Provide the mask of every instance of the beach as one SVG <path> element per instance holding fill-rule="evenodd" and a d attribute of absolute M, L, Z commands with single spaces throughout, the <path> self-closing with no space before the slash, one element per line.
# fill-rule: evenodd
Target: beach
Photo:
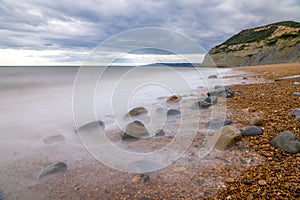
<path fill-rule="evenodd" d="M 56 199 L 182 199 L 296 199 L 300 196 L 299 173 L 300 155 L 287 153 L 270 145 L 270 140 L 282 131 L 289 130 L 300 136 L 299 123 L 290 112 L 295 108 L 300 108 L 299 97 L 292 96 L 292 92 L 299 92 L 299 85 L 294 84 L 295 81 L 282 81 L 274 82 L 275 78 L 300 74 L 300 63 L 283 64 L 232 68 L 232 73 L 224 78 L 239 80 L 234 84 L 230 86 L 233 90 L 240 90 L 242 93 L 226 99 L 226 118 L 231 119 L 232 125 L 242 131 L 248 126 L 249 119 L 255 116 L 260 116 L 263 120 L 262 126 L 264 130 L 263 135 L 244 137 L 230 149 L 225 151 L 212 150 L 203 158 L 199 158 L 198 154 L 204 135 L 203 128 L 208 121 L 202 120 L 197 125 L 197 133 L 192 143 L 185 153 L 174 163 L 154 172 L 148 174 L 150 180 L 146 179 L 138 180 L 139 175 L 135 173 L 120 172 L 105 165 L 95 159 L 81 144 L 78 137 L 64 135 L 63 147 L 58 144 L 48 145 L 45 152 L 42 144 L 32 147 L 40 153 L 22 157 L 22 152 L 16 148 L 14 152 L 5 152 L 11 156 L 15 156 L 18 162 L 5 162 L 0 182 L 4 187 L 2 194 L 4 199 L 29 198 Z M 39 168 L 60 161 L 66 162 L 68 166 L 67 171 L 61 175 L 49 180 L 41 181 L 37 180 Z M 176 128 L 180 122 L 180 116 L 176 116 L 166 127 L 173 130 L 164 137 L 156 137 L 152 138 L 146 150 L 151 150 L 159 148 L 172 140 L 176 132 Z M 183 107 L 188 108 L 195 99 L 206 94 L 200 93 L 183 98 Z M 136 141 L 123 144 L 124 148 L 139 147 L 148 144 Z M 10 188 L 13 184 L 22 186 L 18 191 Z M 58 87 L 52 92 L 67 92 Z M 111 133 L 116 135 L 113 139 L 117 138 L 121 131 L 116 131 Z M 74 69 L 71 76 L 66 78 L 69 82 L 74 76 Z M 70 120 L 67 124 L 68 129 L 73 128 Z M 202 115 L 210 115 L 211 107 L 206 112 Z M 33 137 L 38 142 L 44 138 Z M 19 176 L 16 180 L 15 173 Z M 66 116 L 70 117 L 67 111 Z"/>

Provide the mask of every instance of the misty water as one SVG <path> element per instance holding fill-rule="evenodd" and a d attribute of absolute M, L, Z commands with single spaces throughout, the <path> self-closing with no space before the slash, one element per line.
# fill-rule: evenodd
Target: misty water
<path fill-rule="evenodd" d="M 37 183 L 37 177 L 43 165 L 57 161 L 64 161 L 68 163 L 68 169 L 72 170 L 76 167 L 75 163 L 87 154 L 78 137 L 74 132 L 76 128 L 73 117 L 73 93 L 78 67 L 0 67 L 0 107 L 1 111 L 0 120 L 0 190 L 14 198 L 13 193 L 23 194 L 26 187 Z M 237 75 L 229 69 L 204 68 L 198 69 L 192 68 L 148 67 L 138 69 L 133 67 L 109 67 L 97 81 L 97 85 L 92 88 L 94 99 L 95 116 L 84 118 L 79 123 L 102 120 L 108 128 L 113 127 L 115 117 L 125 115 L 132 107 L 143 106 L 150 109 L 153 104 L 165 101 L 164 97 L 174 94 L 182 95 L 186 98 L 197 96 L 201 92 L 205 93 L 209 87 L 226 84 L 240 83 L 242 79 L 206 79 L 210 75 L 216 74 L 220 77 L 232 75 Z M 88 84 L 91 80 L 87 76 L 81 84 Z M 85 102 L 85 96 L 81 96 L 80 101 Z M 54 137 L 53 141 L 48 142 L 49 137 Z M 158 82 L 167 81 L 162 84 Z"/>

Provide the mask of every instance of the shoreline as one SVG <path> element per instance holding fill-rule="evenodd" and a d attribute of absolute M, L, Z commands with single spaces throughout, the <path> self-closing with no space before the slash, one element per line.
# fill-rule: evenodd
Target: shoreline
<path fill-rule="evenodd" d="M 32 193 L 40 194 L 49 199 L 89 199 L 93 198 L 124 199 L 156 199 L 163 198 L 186 199 L 223 199 L 252 198 L 275 198 L 278 192 L 285 194 L 287 198 L 292 199 L 300 188 L 296 181 L 300 182 L 299 173 L 295 170 L 300 163 L 300 155 L 289 155 L 269 145 L 269 140 L 282 130 L 292 130 L 299 136 L 299 130 L 294 130 L 299 124 L 289 113 L 292 108 L 300 107 L 298 99 L 291 96 L 291 91 L 295 92 L 299 86 L 292 85 L 293 81 L 272 82 L 273 79 L 289 75 L 300 74 L 300 65 L 294 63 L 286 69 L 282 69 L 281 64 L 274 66 L 240 67 L 231 70 L 244 71 L 250 78 L 266 78 L 265 83 L 238 84 L 230 86 L 235 90 L 241 90 L 244 94 L 237 94 L 232 98 L 227 99 L 226 105 L 227 109 L 227 118 L 234 120 L 232 125 L 243 131 L 248 125 L 248 121 L 251 117 L 259 115 L 264 119 L 263 126 L 266 132 L 261 136 L 244 137 L 232 149 L 222 152 L 213 150 L 206 159 L 198 159 L 197 154 L 202 137 L 198 133 L 190 149 L 175 163 L 157 172 L 150 173 L 150 181 L 144 184 L 138 185 L 132 181 L 135 175 L 114 170 L 97 161 L 94 157 L 87 153 L 84 159 L 78 159 L 63 176 L 57 177 L 47 182 L 36 182 L 28 188 Z M 33 168 L 37 166 L 48 164 L 51 160 L 55 161 L 55 156 L 48 161 L 36 160 L 21 162 Z M 281 188 L 282 185 L 276 186 L 277 182 L 286 183 L 293 185 L 292 189 Z M 262 187 L 258 185 L 257 180 L 265 179 L 268 184 Z M 252 185 L 244 185 L 242 180 L 246 178 L 252 180 Z M 255 112 L 243 112 L 249 107 L 254 108 Z M 161 138 L 156 138 L 157 146 L 163 143 Z M 172 134 L 165 136 L 167 141 L 172 139 Z M 230 184 L 225 181 L 229 178 L 234 179 Z M 205 122 L 200 122 L 199 133 Z M 294 168 L 290 170 L 285 168 L 290 166 Z M 270 171 L 277 171 L 271 176 Z M 277 174 L 284 178 L 278 179 Z M 35 162 L 33 166 L 28 163 Z M 281 169 L 278 173 L 277 166 Z M 273 190 L 277 193 L 272 195 Z M 275 87 L 273 91 L 269 89 Z M 175 125 L 179 123 L 176 120 Z"/>

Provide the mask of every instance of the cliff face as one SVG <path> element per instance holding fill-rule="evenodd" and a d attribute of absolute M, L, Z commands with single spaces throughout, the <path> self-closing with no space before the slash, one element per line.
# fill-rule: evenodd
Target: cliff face
<path fill-rule="evenodd" d="M 282 63 L 300 61 L 300 23 L 290 21 L 286 21 L 250 29 L 244 30 L 233 36 L 223 43 L 211 49 L 205 57 L 203 64 L 210 66 L 214 63 L 218 66 L 237 66 L 256 65 L 278 63 Z"/>

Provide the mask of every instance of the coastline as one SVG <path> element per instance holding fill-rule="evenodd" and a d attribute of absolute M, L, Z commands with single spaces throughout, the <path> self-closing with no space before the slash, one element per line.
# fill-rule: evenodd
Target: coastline
<path fill-rule="evenodd" d="M 47 182 L 36 182 L 29 186 L 29 191 L 49 199 L 97 199 L 101 198 L 108 199 L 191 199 L 235 199 L 239 198 L 248 199 L 265 198 L 276 198 L 278 193 L 285 194 L 286 198 L 293 199 L 299 188 L 299 172 L 297 167 L 300 163 L 300 156 L 287 154 L 269 145 L 269 140 L 283 130 L 290 130 L 299 135 L 299 130 L 293 129 L 300 124 L 288 113 L 293 109 L 299 107 L 299 97 L 292 97 L 291 93 L 299 90 L 299 85 L 293 85 L 293 81 L 272 82 L 276 78 L 291 75 L 300 74 L 300 64 L 284 64 L 284 70 L 281 64 L 271 66 L 241 67 L 231 68 L 237 72 L 246 71 L 241 76 L 246 76 L 250 79 L 244 81 L 248 84 L 231 85 L 232 89 L 241 90 L 244 94 L 237 94 L 232 98 L 227 99 L 227 118 L 233 120 L 233 125 L 243 131 L 248 125 L 248 120 L 252 117 L 258 115 L 264 118 L 263 126 L 266 132 L 261 136 L 244 137 L 229 151 L 212 151 L 209 156 L 204 159 L 199 159 L 197 155 L 201 141 L 201 134 L 197 134 L 190 149 L 175 163 L 159 171 L 150 174 L 150 181 L 144 184 L 135 184 L 132 180 L 136 175 L 114 170 L 102 164 L 96 160 L 82 147 L 78 147 L 83 155 L 79 155 L 75 163 L 70 163 L 70 167 L 65 175 L 57 177 Z M 54 156 L 49 159 L 33 158 L 29 160 L 22 161 L 22 167 L 16 170 L 25 172 L 26 167 L 31 167 L 26 173 L 33 171 L 39 166 L 44 166 L 56 161 L 59 156 Z M 154 138 L 158 148 L 172 139 L 172 135 L 168 135 L 164 138 Z M 262 187 L 258 185 L 257 180 L 265 179 L 268 184 Z M 252 185 L 244 185 L 242 180 L 246 178 L 252 180 Z M 265 83 L 252 83 L 256 79 L 266 78 Z M 200 131 L 207 121 L 199 123 Z M 253 108 L 254 112 L 243 112 L 248 108 Z M 235 181 L 226 184 L 227 178 L 231 178 Z M 285 189 L 285 183 L 293 186 Z M 178 125 L 177 118 L 174 125 Z M 186 105 L 191 105 L 187 100 Z"/>

